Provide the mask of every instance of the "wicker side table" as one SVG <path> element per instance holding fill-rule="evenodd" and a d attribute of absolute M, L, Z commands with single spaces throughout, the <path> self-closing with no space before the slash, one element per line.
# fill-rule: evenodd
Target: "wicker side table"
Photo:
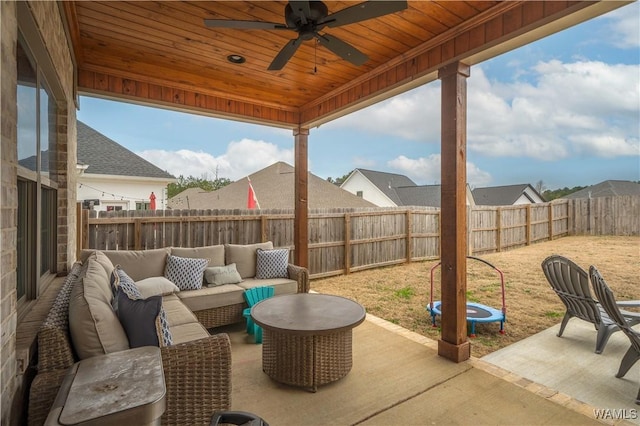
<path fill-rule="evenodd" d="M 260 302 L 252 308 L 251 315 L 255 322 L 263 328 L 263 371 L 274 380 L 286 384 L 308 388 L 315 392 L 318 386 L 338 380 L 345 376 L 352 368 L 352 329 L 364 321 L 366 312 L 361 305 L 354 301 L 339 296 L 303 293 L 278 296 Z"/>

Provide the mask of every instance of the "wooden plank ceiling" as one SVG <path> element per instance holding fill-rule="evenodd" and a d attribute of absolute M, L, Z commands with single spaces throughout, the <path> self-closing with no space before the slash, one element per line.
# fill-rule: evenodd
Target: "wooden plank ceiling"
<path fill-rule="evenodd" d="M 356 66 L 340 58 L 313 40 L 305 41 L 282 70 L 268 71 L 268 66 L 283 46 L 298 35 L 293 31 L 206 28 L 204 19 L 252 20 L 283 23 L 286 1 L 98 1 L 61 2 L 68 27 L 78 69 L 78 88 L 80 92 L 165 106 L 222 117 L 290 128 L 316 126 L 344 114 L 436 78 L 436 72 L 441 66 L 459 59 L 471 65 L 550 33 L 620 6 L 618 2 L 476 1 L 425 1 L 409 1 L 408 9 L 389 15 L 322 31 L 353 45 L 370 58 L 364 65 Z M 342 1 L 325 1 L 330 14 L 357 3 Z M 243 55 L 247 62 L 235 65 L 226 59 L 231 54 Z"/>

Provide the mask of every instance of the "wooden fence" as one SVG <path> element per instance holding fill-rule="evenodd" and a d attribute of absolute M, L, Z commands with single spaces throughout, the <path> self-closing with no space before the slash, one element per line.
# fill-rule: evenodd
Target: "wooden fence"
<path fill-rule="evenodd" d="M 604 197 L 571 200 L 569 213 L 573 220 L 570 226 L 570 235 L 640 235 L 640 195 L 628 196 Z"/>
<path fill-rule="evenodd" d="M 439 258 L 440 238 L 440 209 L 424 207 L 384 208 L 353 210 L 324 209 L 309 211 L 309 269 L 312 277 L 317 278 L 394 264 Z M 291 209 L 283 210 L 186 210 L 99 212 L 84 210 L 79 215 L 79 248 L 106 249 L 147 249 L 171 246 L 192 247 L 229 243 L 246 244 L 272 240 L 274 246 L 294 249 L 293 221 L 294 213 Z M 624 235 L 639 235 L 638 210 L 638 198 L 630 200 L 593 201 L 584 205 L 583 200 L 562 200 L 541 204 L 500 207 L 473 207 L 468 210 L 468 253 L 472 255 L 507 250 L 572 234 L 582 234 L 587 222 L 590 234 L 615 229 L 617 235 L 624 230 Z M 586 208 L 591 212 L 587 221 L 583 216 Z M 604 224 L 613 221 L 612 226 Z"/>

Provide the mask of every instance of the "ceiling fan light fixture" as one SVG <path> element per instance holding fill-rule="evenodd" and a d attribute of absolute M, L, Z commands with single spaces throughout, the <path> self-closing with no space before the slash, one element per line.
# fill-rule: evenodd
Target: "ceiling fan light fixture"
<path fill-rule="evenodd" d="M 227 56 L 227 60 L 232 63 L 237 64 L 241 64 L 245 62 L 246 60 L 244 56 L 237 54 L 231 54 Z"/>

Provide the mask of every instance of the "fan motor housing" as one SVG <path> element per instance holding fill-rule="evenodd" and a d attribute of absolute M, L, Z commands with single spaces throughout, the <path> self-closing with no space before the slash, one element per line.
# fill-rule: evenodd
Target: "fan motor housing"
<path fill-rule="evenodd" d="M 285 7 L 285 20 L 288 28 L 294 28 L 299 32 L 306 30 L 307 31 L 313 31 L 317 30 L 317 22 L 328 16 L 328 8 L 323 2 L 319 1 L 309 1 L 310 15 L 306 16 L 308 23 L 304 25 L 298 13 L 294 10 L 289 2 Z"/>

